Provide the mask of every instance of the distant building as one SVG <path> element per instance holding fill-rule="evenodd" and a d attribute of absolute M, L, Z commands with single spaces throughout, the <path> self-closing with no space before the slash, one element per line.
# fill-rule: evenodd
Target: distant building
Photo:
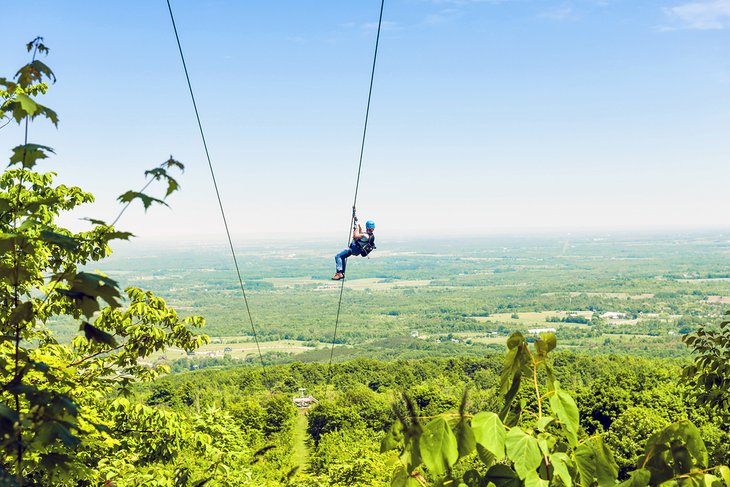
<path fill-rule="evenodd" d="M 538 328 L 534 329 L 528 329 L 528 333 L 531 334 L 538 334 L 543 333 L 556 332 L 556 328 Z"/>
<path fill-rule="evenodd" d="M 628 316 L 624 313 L 616 312 L 606 312 L 599 316 L 604 319 L 626 319 L 627 317 Z"/>

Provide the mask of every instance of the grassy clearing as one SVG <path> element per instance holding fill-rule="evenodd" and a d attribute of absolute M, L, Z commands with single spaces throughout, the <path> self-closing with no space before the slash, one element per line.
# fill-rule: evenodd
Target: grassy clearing
<path fill-rule="evenodd" d="M 224 343 L 210 343 L 199 348 L 192 355 L 188 355 L 184 350 L 175 348 L 170 348 L 165 351 L 164 356 L 169 360 L 173 360 L 186 357 L 221 357 L 228 355 L 235 359 L 244 359 L 252 355 L 258 355 L 258 350 L 255 343 L 252 341 L 237 343 L 228 343 L 223 336 Z M 258 342 L 262 353 L 277 351 L 287 353 L 301 353 L 315 349 L 318 347 L 305 346 L 302 342 L 291 340 L 277 340 L 279 341 Z"/>
<path fill-rule="evenodd" d="M 592 297 L 596 297 L 611 298 L 629 300 L 637 300 L 652 299 L 656 296 L 650 293 L 636 294 L 632 294 L 620 292 L 572 292 L 568 294 L 572 297 L 576 297 L 582 295 Z"/>
<path fill-rule="evenodd" d="M 293 449 L 291 459 L 291 468 L 298 467 L 298 474 L 305 473 L 307 470 L 309 459 L 309 452 L 306 441 L 307 437 L 307 424 L 306 411 L 303 409 L 299 411 L 293 430 L 293 437 L 292 441 L 293 445 Z"/>
<path fill-rule="evenodd" d="M 578 315 L 590 319 L 593 314 L 591 311 L 564 311 L 522 312 L 517 312 L 518 318 L 512 318 L 512 313 L 498 313 L 485 317 L 473 317 L 478 321 L 485 322 L 489 321 L 496 322 L 504 322 L 527 326 L 538 325 L 551 325 L 548 327 L 558 327 L 555 325 L 565 326 L 586 327 L 588 325 L 572 323 L 562 323 L 548 322 L 547 317 L 558 317 L 563 318 L 572 315 Z"/>

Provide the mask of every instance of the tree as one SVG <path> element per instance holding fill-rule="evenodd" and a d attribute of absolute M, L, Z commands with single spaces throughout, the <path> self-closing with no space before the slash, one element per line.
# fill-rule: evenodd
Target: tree
<path fill-rule="evenodd" d="M 38 165 L 54 153 L 52 148 L 28 141 L 30 122 L 41 116 L 58 125 L 57 113 L 38 102 L 55 78 L 50 68 L 35 57 L 50 52 L 39 37 L 26 45 L 33 58 L 12 79 L 0 78 L 0 118 L 8 117 L 25 126 L 24 142 L 13 148 L 8 167 L 0 176 L 0 381 L 0 443 L 4 446 L 0 474 L 11 485 L 60 485 L 94 477 L 104 465 L 99 455 L 109 453 L 130 432 L 124 419 L 128 411 L 124 403 L 115 403 L 118 396 L 128 394 L 132 382 L 151 380 L 166 370 L 164 366 L 145 365 L 142 359 L 171 345 L 191 351 L 208 340 L 190 330 L 205 323 L 199 316 L 182 319 L 158 297 L 135 287 L 121 290 L 117 282 L 107 276 L 81 270 L 84 265 L 111 255 L 111 241 L 132 236 L 113 227 L 131 201 L 140 200 L 145 207 L 165 201 L 140 191 L 126 191 L 118 200 L 127 204 L 112 224 L 89 218 L 90 230 L 75 233 L 56 224 L 58 216 L 94 199 L 92 195 L 75 186 L 54 185 L 54 172 L 38 172 Z M 48 324 L 58 316 L 69 316 L 79 322 L 79 334 L 68 344 L 58 342 Z M 173 157 L 146 173 L 150 180 L 167 182 L 166 197 L 178 189 L 177 181 L 167 172 L 173 168 L 184 169 Z M 148 431 L 136 431 L 141 437 L 164 437 L 164 432 L 178 429 L 171 417 Z M 149 455 L 165 457 L 170 451 L 152 448 Z M 146 414 L 143 406 L 134 414 Z"/>
<path fill-rule="evenodd" d="M 726 422 L 730 419 L 730 325 L 730 320 L 725 319 L 716 327 L 701 324 L 694 333 L 687 334 L 683 338 L 684 343 L 696 354 L 693 364 L 686 367 L 683 372 L 683 377 L 686 384 L 692 388 L 699 402 L 708 405 L 724 417 Z M 730 316 L 730 311 L 726 311 L 725 317 Z"/>
<path fill-rule="evenodd" d="M 457 414 L 448 414 L 433 418 L 419 418 L 413 403 L 406 397 L 408 416 L 402 415 L 389 431 L 381 446 L 382 453 L 392 451 L 397 466 L 393 474 L 391 485 L 395 487 L 415 487 L 432 483 L 436 485 L 497 486 L 531 487 L 615 485 L 619 472 L 612 453 L 601 435 L 586 436 L 580 428 L 579 412 L 575 402 L 554 377 L 548 354 L 556 347 L 556 335 L 546 334 L 537 339 L 532 350 L 521 333 L 512 333 L 507 342 L 508 350 L 501 376 L 499 389 L 504 398 L 504 406 L 499 414 L 485 411 L 472 415 L 466 413 L 466 393 Z M 730 470 L 725 466 L 708 468 L 709 457 L 699 431 L 691 422 L 684 420 L 665 426 L 648 439 L 636 466 L 622 487 L 637 487 L 667 485 L 696 485 L 711 486 L 730 485 Z M 533 391 L 537 410 L 525 409 L 525 400 L 517 402 L 524 381 L 526 390 Z M 470 465 L 476 454 L 480 461 L 479 468 L 461 469 L 457 463 Z M 647 424 L 646 432 L 650 433 L 659 424 Z M 637 450 L 631 445 L 630 455 Z"/>

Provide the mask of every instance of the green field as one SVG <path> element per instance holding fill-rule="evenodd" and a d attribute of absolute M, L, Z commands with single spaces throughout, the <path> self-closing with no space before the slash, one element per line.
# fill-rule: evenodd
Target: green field
<path fill-rule="evenodd" d="M 492 237 L 480 239 L 389 244 L 384 237 L 382 248 L 369 259 L 351 258 L 339 319 L 336 343 L 346 346 L 339 358 L 367 355 L 394 358 L 403 355 L 479 354 L 480 347 L 497 342 L 513 331 L 554 329 L 564 344 L 591 352 L 599 349 L 671 356 L 685 354 L 680 335 L 703 321 L 715 320 L 730 302 L 730 267 L 726 258 L 730 244 L 723 235 L 692 235 L 612 236 L 571 236 L 569 246 L 563 237 L 521 238 Z M 328 355 L 316 350 L 328 347 L 333 339 L 340 285 L 328 279 L 332 272 L 331 248 L 317 242 L 293 248 L 281 243 L 238 248 L 238 253 L 252 318 L 263 353 L 277 361 L 296 356 L 311 359 Z M 203 315 L 207 321 L 205 332 L 215 339 L 190 358 L 229 355 L 235 359 L 252 359 L 253 333 L 229 255 L 224 247 L 159 249 L 140 247 L 133 252 L 124 249 L 98 268 L 125 286 L 142 286 L 159 294 L 182 315 Z M 70 335 L 71 329 L 58 324 L 62 337 Z M 174 352 L 167 352 L 168 360 L 178 357 Z"/>

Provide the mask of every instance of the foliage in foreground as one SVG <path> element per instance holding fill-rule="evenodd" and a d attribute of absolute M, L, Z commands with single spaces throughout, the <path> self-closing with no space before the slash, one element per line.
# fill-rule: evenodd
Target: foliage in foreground
<path fill-rule="evenodd" d="M 696 353 L 693 363 L 684 369 L 684 380 L 694 391 L 701 402 L 707 403 L 726 418 L 730 418 L 730 322 L 728 318 L 730 311 L 726 311 L 724 320 L 720 323 L 719 328 L 713 328 L 704 324 L 700 325 L 696 331 L 683 337 L 683 341 Z"/>
<path fill-rule="evenodd" d="M 501 413 L 481 412 L 473 416 L 465 414 L 466 394 L 457 415 L 441 415 L 423 425 L 411 400 L 406 396 L 409 415 L 401 415 L 382 442 L 382 451 L 395 451 L 398 465 L 392 479 L 392 486 L 416 486 L 429 484 L 479 487 L 493 484 L 498 487 L 509 486 L 546 487 L 552 485 L 572 486 L 615 485 L 620 472 L 612 454 L 601 435 L 586 436 L 581 430 L 579 412 L 574 400 L 555 379 L 548 355 L 556 346 L 555 335 L 547 334 L 535 341 L 533 351 L 521 333 L 515 333 L 508 339 L 508 352 L 500 379 L 500 392 L 506 397 Z M 668 425 L 650 437 L 644 448 L 644 454 L 630 475 L 621 485 L 635 487 L 670 485 L 730 486 L 730 469 L 726 466 L 708 466 L 708 453 L 699 431 L 690 421 L 685 420 Z M 537 410 L 535 415 L 526 408 L 526 400 L 516 401 L 523 377 L 531 378 Z M 539 383 L 538 376 L 543 376 L 543 385 Z"/>
<path fill-rule="evenodd" d="M 124 473 L 132 486 L 135 476 L 145 475 L 144 466 L 149 459 L 173 459 L 182 440 L 199 445 L 199 450 L 209 443 L 202 435 L 183 437 L 190 430 L 176 426 L 177 416 L 123 399 L 133 382 L 155 379 L 166 368 L 144 363 L 143 358 L 170 345 L 192 351 L 208 339 L 190 330 L 203 325 L 202 317 L 181 318 L 161 299 L 138 288 L 128 288 L 122 292 L 116 282 L 105 275 L 83 271 L 83 266 L 109 256 L 111 241 L 130 237 L 101 220 L 90 219 L 91 230 L 74 233 L 55 222 L 62 213 L 94 200 L 92 195 L 77 187 L 54 184 L 55 173 L 37 171 L 38 163 L 54 152 L 50 147 L 28 142 L 28 122 L 41 115 L 57 125 L 57 114 L 39 103 L 37 97 L 45 93 L 55 77 L 49 67 L 35 58 L 37 54 L 49 52 L 39 37 L 27 45 L 34 57 L 10 80 L 0 77 L 0 119 L 8 115 L 20 124 L 25 123 L 25 141 L 13 148 L 8 167 L 0 176 L 0 380 L 0 442 L 3 448 L 0 466 L 0 478 L 7 485 L 75 485 L 83 481 L 101 483 Z M 58 343 L 48 325 L 59 316 L 70 316 L 79 323 L 79 331 L 70 345 Z M 167 181 L 167 196 L 177 189 L 177 183 L 166 170 L 183 166 L 172 158 L 146 174 L 153 180 Z M 161 200 L 140 192 L 127 192 L 119 198 L 124 204 L 138 198 L 146 207 Z"/>

